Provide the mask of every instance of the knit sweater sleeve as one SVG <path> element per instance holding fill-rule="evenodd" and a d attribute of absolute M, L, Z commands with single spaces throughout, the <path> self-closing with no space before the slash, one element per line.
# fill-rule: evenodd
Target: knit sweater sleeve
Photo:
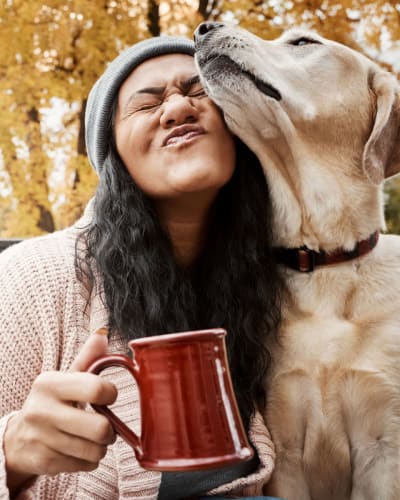
<path fill-rule="evenodd" d="M 251 474 L 245 477 L 239 478 L 230 483 L 222 485 L 208 492 L 209 496 L 221 495 L 234 498 L 240 497 L 257 496 L 262 495 L 264 485 L 269 481 L 274 467 L 275 459 L 275 449 L 268 430 L 261 414 L 257 411 L 251 420 L 249 432 L 249 438 L 256 450 L 260 461 L 258 468 Z"/>
<path fill-rule="evenodd" d="M 60 369 L 62 364 L 67 364 L 72 361 L 74 355 L 63 342 L 63 332 L 68 326 L 68 297 L 74 295 L 66 291 L 71 286 L 71 279 L 66 275 L 65 254 L 62 239 L 55 237 L 36 238 L 5 250 L 0 256 L 0 433 L 0 498 L 7 499 L 9 495 L 7 488 L 3 437 L 10 415 L 21 408 L 29 393 L 34 380 L 43 371 Z"/>

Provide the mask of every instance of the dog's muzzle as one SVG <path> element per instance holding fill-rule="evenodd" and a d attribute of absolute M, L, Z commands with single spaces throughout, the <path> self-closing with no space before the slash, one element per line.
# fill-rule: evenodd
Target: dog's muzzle
<path fill-rule="evenodd" d="M 210 50 L 211 43 L 210 39 L 215 31 L 220 28 L 224 27 L 224 24 L 215 22 L 204 22 L 198 26 L 194 34 L 194 38 L 196 51 L 197 61 L 202 72 L 206 73 L 211 69 L 219 74 L 242 75 L 251 81 L 257 88 L 263 94 L 278 101 L 282 98 L 281 94 L 276 88 L 260 79 L 250 72 L 244 69 L 230 57 L 226 55 L 218 53 L 218 47 L 215 41 L 212 45 Z"/>

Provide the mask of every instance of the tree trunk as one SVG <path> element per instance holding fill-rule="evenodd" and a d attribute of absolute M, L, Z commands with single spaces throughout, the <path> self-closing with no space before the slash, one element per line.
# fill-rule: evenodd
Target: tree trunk
<path fill-rule="evenodd" d="M 200 14 L 204 21 L 212 19 L 216 19 L 218 17 L 217 10 L 219 0 L 199 0 L 198 11 L 199 15 Z"/>
<path fill-rule="evenodd" d="M 85 155 L 87 154 L 86 150 L 85 137 L 85 114 L 87 102 L 87 101 L 86 97 L 82 102 L 81 109 L 79 113 L 79 129 L 77 145 L 77 153 L 80 154 Z"/>
<path fill-rule="evenodd" d="M 48 199 L 47 168 L 48 159 L 43 150 L 41 137 L 39 113 L 37 108 L 33 107 L 27 111 L 28 123 L 27 123 L 29 132 L 26 139 L 29 151 L 29 159 L 31 178 L 35 184 L 32 188 L 31 193 L 34 193 L 32 200 L 27 201 L 39 209 L 39 219 L 36 223 L 38 228 L 45 232 L 53 232 L 55 229 L 54 219 L 49 206 Z"/>
<path fill-rule="evenodd" d="M 159 36 L 160 34 L 160 24 L 159 5 L 156 0 L 149 0 L 148 16 L 147 17 L 148 19 L 147 26 L 152 36 Z"/>

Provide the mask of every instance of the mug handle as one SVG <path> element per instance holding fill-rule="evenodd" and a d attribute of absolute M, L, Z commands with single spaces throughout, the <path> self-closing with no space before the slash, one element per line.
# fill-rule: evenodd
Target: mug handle
<path fill-rule="evenodd" d="M 97 412 L 107 417 L 111 423 L 116 433 L 120 435 L 129 445 L 133 447 L 137 459 L 139 460 L 143 455 L 143 451 L 140 438 L 105 405 L 99 405 L 91 404 L 92 408 Z M 105 369 L 111 367 L 121 367 L 127 369 L 137 382 L 138 384 L 138 367 L 136 363 L 131 360 L 128 356 L 121 354 L 111 354 L 102 356 L 95 361 L 86 371 L 98 375 Z"/>

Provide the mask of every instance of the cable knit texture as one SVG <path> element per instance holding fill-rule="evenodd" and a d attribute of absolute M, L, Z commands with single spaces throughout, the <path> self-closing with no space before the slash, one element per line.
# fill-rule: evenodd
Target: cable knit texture
<path fill-rule="evenodd" d="M 98 290 L 92 290 L 88 308 L 86 304 L 89 294 L 76 277 L 74 266 L 74 250 L 77 234 L 90 220 L 92 211 L 90 202 L 82 218 L 72 227 L 43 237 L 35 238 L 13 246 L 0 254 L 0 441 L 0 499 L 5 500 L 10 498 L 6 483 L 6 478 L 3 436 L 9 419 L 13 412 L 21 408 L 37 375 L 43 371 L 54 370 L 67 371 L 87 336 L 107 323 L 107 312 L 100 298 Z M 61 474 L 54 476 L 41 476 L 29 484 L 17 495 L 16 499 L 73 500 L 95 499 L 100 500 L 139 498 L 145 500 L 156 500 L 161 478 L 161 473 L 143 470 L 136 461 L 133 451 L 122 439 L 118 438 L 95 471 L 89 473 Z M 256 415 L 250 426 L 249 438 L 256 447 L 260 460 L 260 466 L 253 474 L 217 488 L 208 494 L 236 497 L 261 494 L 263 485 L 267 482 L 273 469 L 274 451 L 270 436 L 260 415 Z M 115 383 L 119 390 L 119 396 L 112 409 L 133 429 L 140 433 L 140 419 L 137 387 L 127 371 L 116 368 L 107 370 L 104 375 Z M 126 352 L 125 342 L 120 338 L 113 338 L 110 342 L 109 352 Z"/>

